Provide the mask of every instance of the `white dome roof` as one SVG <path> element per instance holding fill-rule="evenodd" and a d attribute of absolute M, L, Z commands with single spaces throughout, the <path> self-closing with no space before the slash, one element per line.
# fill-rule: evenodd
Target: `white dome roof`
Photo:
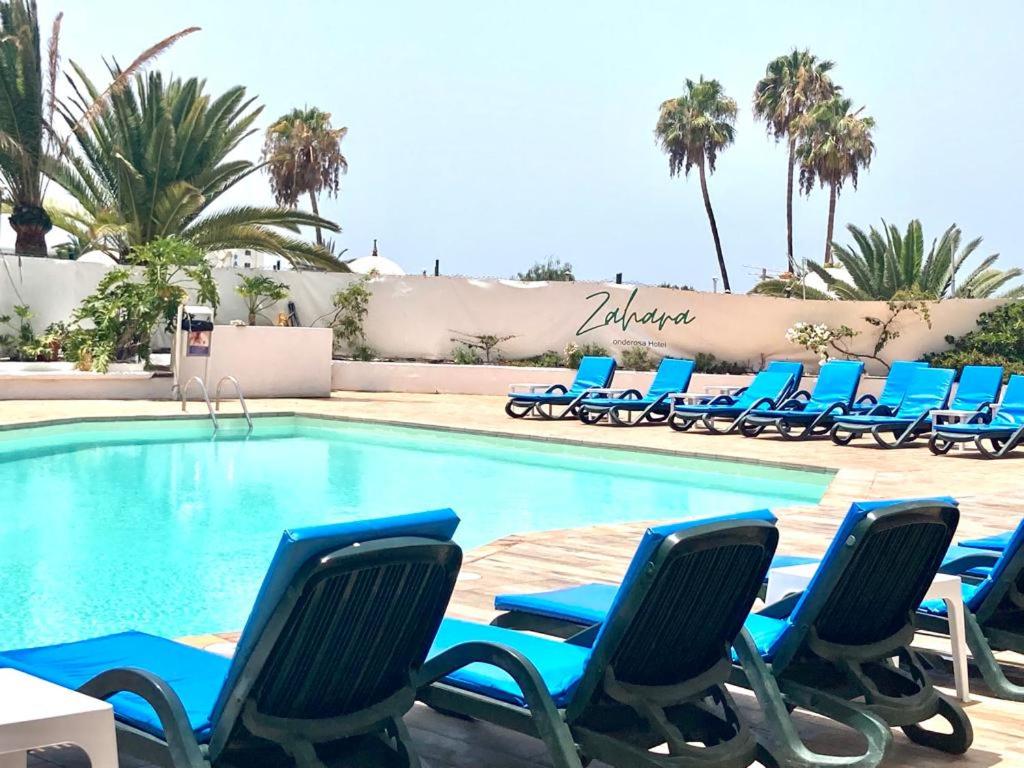
<path fill-rule="evenodd" d="M 366 256 L 353 259 L 347 262 L 347 265 L 352 272 L 360 274 L 368 274 L 372 271 L 375 271 L 381 275 L 404 276 L 407 274 L 397 263 L 385 257 L 379 256 Z"/>

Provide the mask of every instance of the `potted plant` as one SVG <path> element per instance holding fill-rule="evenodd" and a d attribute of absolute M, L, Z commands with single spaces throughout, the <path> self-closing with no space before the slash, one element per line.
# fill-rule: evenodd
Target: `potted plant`
<path fill-rule="evenodd" d="M 240 282 L 235 291 L 242 297 L 246 304 L 248 325 L 255 326 L 257 317 L 262 316 L 269 320 L 263 313 L 267 309 L 277 302 L 282 300 L 288 296 L 288 286 L 265 275 L 258 275 L 246 276 L 239 273 Z"/>

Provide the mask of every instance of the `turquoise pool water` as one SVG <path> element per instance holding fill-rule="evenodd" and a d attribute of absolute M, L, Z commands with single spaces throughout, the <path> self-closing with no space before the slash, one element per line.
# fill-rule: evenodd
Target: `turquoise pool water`
<path fill-rule="evenodd" d="M 214 440 L 207 420 L 97 422 L 0 431 L 0 649 L 55 642 L 132 628 L 172 636 L 241 629 L 283 528 L 452 506 L 463 520 L 456 540 L 469 549 L 513 532 L 579 527 L 597 523 L 690 517 L 819 501 L 831 477 L 827 474 L 702 459 L 693 459 L 437 431 L 291 417 L 258 418 L 253 435 L 247 439 L 232 420 Z"/>

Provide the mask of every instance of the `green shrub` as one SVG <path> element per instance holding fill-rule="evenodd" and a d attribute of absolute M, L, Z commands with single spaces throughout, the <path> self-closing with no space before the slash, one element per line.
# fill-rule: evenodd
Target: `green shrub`
<path fill-rule="evenodd" d="M 953 349 L 927 354 L 923 358 L 936 367 L 961 368 L 966 365 L 982 364 L 1003 366 L 1007 376 L 1013 373 L 1024 373 L 1024 301 L 1011 301 L 994 310 L 980 315 L 977 321 L 977 329 L 959 338 L 946 335 L 945 340 Z"/>
<path fill-rule="evenodd" d="M 335 293 L 332 299 L 333 307 L 328 325 L 333 329 L 336 355 L 346 348 L 350 357 L 358 360 L 371 359 L 375 356 L 372 349 L 366 345 L 364 323 L 367 315 L 372 292 L 369 288 L 369 283 L 379 275 L 373 271 L 356 279 L 345 288 Z"/>
<path fill-rule="evenodd" d="M 452 349 L 453 363 L 460 365 L 476 365 L 482 363 L 482 358 L 476 350 L 463 344 L 458 344 Z"/>
<path fill-rule="evenodd" d="M 246 304 L 248 325 L 255 326 L 257 321 L 257 317 L 263 317 L 272 323 L 272 320 L 264 315 L 264 311 L 288 296 L 289 286 L 266 275 L 261 274 L 248 276 L 238 273 L 240 281 L 235 290 Z"/>
<path fill-rule="evenodd" d="M 559 352 L 552 350 L 548 350 L 541 354 L 533 357 L 510 361 L 505 362 L 506 365 L 521 367 L 565 367 L 565 361 Z"/>
<path fill-rule="evenodd" d="M 219 297 L 209 264 L 203 251 L 188 241 L 173 237 L 153 241 L 134 249 L 127 260 L 139 270 L 123 267 L 111 270 L 100 281 L 95 292 L 86 298 L 72 316 L 72 326 L 65 341 L 65 356 L 81 369 L 105 372 L 111 363 L 139 360 L 149 363 L 151 335 L 161 322 L 168 331 L 173 329 L 178 306 L 189 298 L 185 285 L 193 288 L 198 302 L 217 308 Z"/>
<path fill-rule="evenodd" d="M 0 357 L 7 356 L 16 361 L 35 360 L 36 356 L 35 347 L 36 339 L 31 322 L 33 315 L 29 305 L 14 305 L 14 316 L 8 315 L 0 315 L 0 329 L 6 328 L 6 331 L 0 330 Z"/>
<path fill-rule="evenodd" d="M 623 350 L 621 354 L 621 365 L 625 370 L 642 371 L 650 371 L 657 367 L 658 361 L 646 346 L 632 346 Z"/>
<path fill-rule="evenodd" d="M 608 350 L 599 344 L 593 343 L 586 343 L 578 346 L 572 343 L 566 346 L 565 356 L 567 367 L 577 369 L 583 357 L 588 356 L 609 356 Z"/>
<path fill-rule="evenodd" d="M 752 372 L 749 364 L 743 362 L 739 362 L 720 360 L 714 355 L 709 353 L 697 353 L 695 357 L 695 372 L 709 374 L 747 374 Z"/>

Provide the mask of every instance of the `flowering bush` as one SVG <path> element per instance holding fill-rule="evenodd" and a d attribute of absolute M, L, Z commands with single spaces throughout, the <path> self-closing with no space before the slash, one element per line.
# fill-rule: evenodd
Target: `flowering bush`
<path fill-rule="evenodd" d="M 828 362 L 834 351 L 841 351 L 836 348 L 836 342 L 844 339 L 848 339 L 855 335 L 854 331 L 845 325 L 835 328 L 820 323 L 816 324 L 798 322 L 788 329 L 785 334 L 787 341 L 807 349 L 818 356 L 821 364 Z"/>

